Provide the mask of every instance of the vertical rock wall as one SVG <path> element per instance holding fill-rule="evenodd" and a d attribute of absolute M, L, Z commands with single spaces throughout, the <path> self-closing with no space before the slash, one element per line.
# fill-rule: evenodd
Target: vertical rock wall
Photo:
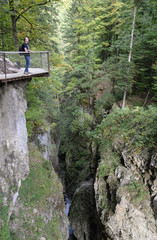
<path fill-rule="evenodd" d="M 44 158 L 52 162 L 53 167 L 56 169 L 58 168 L 59 162 L 58 155 L 60 143 L 60 137 L 55 134 L 55 129 L 54 132 L 49 129 L 46 132 L 46 130 L 42 132 L 41 133 L 36 135 L 34 139 L 35 145 L 39 145 L 38 146 Z"/>
<path fill-rule="evenodd" d="M 74 230 L 74 234 L 78 240 L 105 240 L 101 230 L 101 226 L 96 212 L 95 200 L 94 199 L 93 178 L 88 181 L 84 181 L 79 188 L 77 188 L 74 195 L 73 196 L 72 204 L 70 208 L 70 218 L 72 229 Z"/>
<path fill-rule="evenodd" d="M 10 206 L 14 205 L 18 196 L 18 192 L 21 184 L 21 180 L 26 178 L 29 172 L 29 163 L 27 141 L 27 133 L 25 117 L 25 113 L 27 106 L 24 93 L 26 84 L 29 82 L 24 81 L 21 83 L 18 82 L 18 85 L 14 84 L 9 84 L 5 86 L 0 86 L 0 187 L 1 201 L 4 205 L 8 205 L 10 202 Z"/>
<path fill-rule="evenodd" d="M 29 81 L 18 81 L 18 83 L 12 83 L 5 86 L 0 86 L 0 167 L 0 239 L 4 240 L 13 238 L 18 240 L 25 239 L 38 239 L 42 240 L 51 239 L 59 239 L 64 240 L 68 239 L 68 220 L 65 214 L 65 210 L 62 185 L 58 180 L 58 178 L 53 169 L 51 169 L 48 163 L 39 154 L 35 146 L 34 145 L 33 151 L 30 146 L 30 152 L 28 157 L 27 131 L 26 126 L 25 113 L 27 106 L 25 95 L 25 88 Z M 51 145 L 50 132 L 44 142 L 46 149 L 46 156 L 50 155 L 48 146 Z"/>
<path fill-rule="evenodd" d="M 143 152 L 141 151 L 138 156 L 125 147 L 125 149 L 121 149 L 121 156 L 123 157 L 123 167 L 119 160 L 119 164 L 114 171 L 114 166 L 107 168 L 110 164 L 110 162 L 115 163 L 116 161 L 116 157 L 120 151 L 119 147 L 113 144 L 114 148 L 108 155 L 105 151 L 102 151 L 101 159 L 102 159 L 97 170 L 96 178 L 94 186 L 97 211 L 99 215 L 101 222 L 104 227 L 103 231 L 107 234 L 109 240 L 135 240 L 140 239 L 145 240 L 152 239 L 157 240 L 157 229 L 156 210 L 154 200 L 155 200 L 156 192 L 155 181 L 152 180 L 156 178 L 156 171 L 153 162 L 157 158 L 150 156 L 146 148 Z M 116 152 L 116 155 L 112 155 Z M 119 146 L 122 148 L 122 145 Z"/>

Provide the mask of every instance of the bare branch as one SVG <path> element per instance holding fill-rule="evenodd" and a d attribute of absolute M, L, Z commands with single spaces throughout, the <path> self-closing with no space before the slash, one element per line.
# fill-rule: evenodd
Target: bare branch
<path fill-rule="evenodd" d="M 20 16 L 23 17 L 31 26 L 32 28 L 33 26 L 33 25 L 27 18 L 22 15 Z"/>
<path fill-rule="evenodd" d="M 21 12 L 16 18 L 17 21 L 25 12 L 26 12 L 30 9 L 34 7 L 44 5 L 50 2 L 52 0 L 47 0 L 49 1 L 46 1 L 42 3 L 35 4 L 30 6 Z"/>

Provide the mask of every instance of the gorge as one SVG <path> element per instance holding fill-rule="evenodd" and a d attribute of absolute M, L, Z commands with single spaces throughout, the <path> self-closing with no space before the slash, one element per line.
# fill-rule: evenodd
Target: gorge
<path fill-rule="evenodd" d="M 44 239 L 56 239 L 99 240 L 112 240 L 116 239 L 120 240 L 135 239 L 156 239 L 157 234 L 156 221 L 157 212 L 156 201 L 157 196 L 156 187 L 156 178 L 157 156 L 155 148 L 152 143 L 156 141 L 156 113 L 155 108 L 152 107 L 147 110 L 141 108 L 137 108 L 133 110 L 128 109 L 122 110 L 118 108 L 109 114 L 101 124 L 99 128 L 94 130 L 92 144 L 90 145 L 85 136 L 76 136 L 75 141 L 68 139 L 68 147 L 63 155 L 62 147 L 64 143 L 59 140 L 61 136 L 56 136 L 56 129 L 37 132 L 34 134 L 33 141 L 29 146 L 29 152 L 25 117 L 26 106 L 25 91 L 29 81 L 23 81 L 16 83 L 11 83 L 5 86 L 1 86 L 0 97 L 1 109 L 0 113 L 1 135 L 1 183 L 1 238 L 4 239 Z M 68 195 L 65 199 L 68 207 L 65 212 L 63 193 Z M 100 135 L 101 145 L 96 141 Z M 146 121 L 141 123 L 144 115 Z M 73 199 L 71 204 L 68 196 Z M 69 215 L 70 225 L 66 216 Z M 141 146 L 141 135 L 143 138 Z M 119 128 L 114 128 L 118 124 Z M 53 171 L 54 166 L 56 173 Z M 56 175 L 57 172 L 60 180 Z"/>
<path fill-rule="evenodd" d="M 157 17 L 157 0 L 151 0 L 65 0 L 61 1 L 45 0 L 32 0 L 8 1 L 0 0 L 0 75 L 4 76 L 0 80 L 0 240 L 153 240 L 157 240 Z M 34 68 L 45 68 L 47 73 L 24 75 L 25 58 L 19 54 L 17 45 L 21 46 L 25 37 L 29 38 L 30 55 L 31 59 L 30 71 Z M 16 75 L 19 71 L 20 67 L 23 75 L 18 79 L 12 78 L 7 82 L 7 75 Z"/>
<path fill-rule="evenodd" d="M 0 207 L 1 211 L 0 220 L 0 235 L 2 240 L 17 239 L 54 239 L 58 238 L 63 239 L 68 239 L 68 221 L 64 213 L 64 201 L 62 193 L 62 187 L 53 169 L 49 177 L 49 173 L 50 165 L 42 157 L 35 148 L 35 145 L 29 146 L 29 154 L 28 151 L 28 143 L 26 126 L 25 113 L 27 105 L 25 95 L 25 89 L 29 82 L 29 81 L 17 82 L 19 83 L 13 83 L 0 87 L 0 102 L 1 106 L 0 115 L 0 150 L 1 154 L 0 195 Z"/>

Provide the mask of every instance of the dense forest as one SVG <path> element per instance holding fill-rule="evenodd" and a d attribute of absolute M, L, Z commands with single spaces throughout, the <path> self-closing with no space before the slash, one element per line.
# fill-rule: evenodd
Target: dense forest
<path fill-rule="evenodd" d="M 33 50 L 48 50 L 50 53 L 50 63 L 51 73 L 49 78 L 33 78 L 26 91 L 28 107 L 26 114 L 28 135 L 32 142 L 35 133 L 49 129 L 56 132 L 61 137 L 61 150 L 62 154 L 72 155 L 74 159 L 74 165 L 71 166 L 74 172 L 76 171 L 75 166 L 82 170 L 91 157 L 93 138 L 100 138 L 94 131 L 108 115 L 113 109 L 128 107 L 133 108 L 139 106 L 145 111 L 151 104 L 156 108 L 157 92 L 157 3 L 155 0 L 106 0 L 90 1 L 86 0 L 60 1 L 54 2 L 50 0 L 44 1 L 40 0 L 28 1 L 1 0 L 0 15 L 0 51 L 9 51 L 18 50 L 18 46 L 22 44 L 24 36 L 27 36 L 30 40 L 29 46 Z M 82 141 L 87 143 L 85 150 L 81 145 Z"/>
<path fill-rule="evenodd" d="M 87 118 L 87 122 L 92 122 L 85 110 L 90 108 L 96 121 L 100 122 L 111 108 L 113 104 L 117 103 L 119 107 L 125 107 L 125 97 L 133 103 L 145 106 L 151 103 L 155 104 L 156 98 L 157 48 L 157 33 L 156 29 L 157 25 L 157 4 L 155 0 L 115 1 L 108 0 L 104 1 L 65 1 L 61 2 L 45 1 L 38 0 L 34 1 L 5 1 L 1 0 L 0 36 L 0 51 L 7 51 L 18 50 L 18 46 L 22 43 L 25 36 L 29 36 L 31 49 L 36 50 L 50 50 L 51 78 L 42 80 L 36 79 L 30 85 L 27 93 L 30 110 L 27 114 L 29 128 L 32 128 L 32 120 L 36 120 L 36 124 L 44 124 L 44 119 L 47 113 L 54 123 L 58 122 L 60 107 L 63 108 L 62 115 L 66 114 L 65 118 L 67 122 L 68 128 L 75 127 L 73 122 L 69 122 L 77 119 L 79 114 L 82 114 Z M 41 111 L 37 113 L 35 110 L 37 105 L 41 105 Z M 80 107 L 83 107 L 80 113 Z M 30 111 L 34 108 L 33 112 Z"/>
<path fill-rule="evenodd" d="M 35 135 L 50 129 L 52 133 L 60 138 L 59 157 L 69 162 L 66 167 L 66 186 L 68 194 L 72 196 L 78 184 L 90 175 L 95 176 L 96 170 L 101 155 L 100 150 L 103 145 L 108 153 L 114 139 L 119 136 L 130 143 L 130 148 L 139 151 L 147 146 L 151 152 L 156 151 L 157 117 L 157 0 L 151 0 L 60 0 L 56 1 L 48 0 L 0 0 L 0 51 L 17 51 L 26 35 L 29 39 L 29 45 L 32 51 L 50 51 L 50 77 L 32 79 L 27 88 L 26 94 L 28 107 L 26 114 L 27 127 L 29 142 L 33 142 Z M 108 162 L 100 170 L 100 175 L 105 177 L 110 168 L 116 168 L 117 164 L 108 159 L 110 152 L 106 158 Z M 73 189 L 71 183 L 75 184 Z"/>

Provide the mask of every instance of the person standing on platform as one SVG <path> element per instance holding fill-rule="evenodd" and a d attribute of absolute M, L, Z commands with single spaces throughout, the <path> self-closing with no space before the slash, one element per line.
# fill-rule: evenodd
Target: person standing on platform
<path fill-rule="evenodd" d="M 31 60 L 30 59 L 30 53 L 32 52 L 29 48 L 28 41 L 29 43 L 29 41 L 28 37 L 25 37 L 24 40 L 24 42 L 22 46 L 24 52 L 27 52 L 23 54 L 25 55 L 24 56 L 26 61 L 26 66 L 24 72 L 24 74 L 31 74 L 31 72 L 29 72 L 28 68 L 29 68 Z"/>

